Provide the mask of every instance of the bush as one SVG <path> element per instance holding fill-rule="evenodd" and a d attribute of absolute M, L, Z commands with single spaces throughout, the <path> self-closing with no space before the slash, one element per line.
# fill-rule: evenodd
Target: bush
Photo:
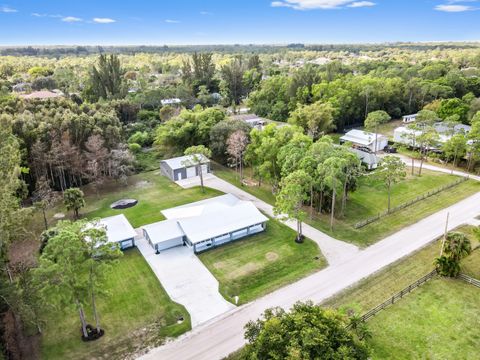
<path fill-rule="evenodd" d="M 129 150 L 133 153 L 137 153 L 141 151 L 142 147 L 137 143 L 130 143 L 129 146 Z"/>
<path fill-rule="evenodd" d="M 152 141 L 152 140 L 149 134 L 145 131 L 141 132 L 142 131 L 138 131 L 131 135 L 127 142 L 130 144 L 137 144 L 141 146 L 146 146 L 151 145 Z"/>

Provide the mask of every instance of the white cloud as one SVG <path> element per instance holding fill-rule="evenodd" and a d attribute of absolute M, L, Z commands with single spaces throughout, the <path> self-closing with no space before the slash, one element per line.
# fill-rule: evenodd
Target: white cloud
<path fill-rule="evenodd" d="M 175 23 L 179 23 L 181 22 L 177 20 L 167 19 L 164 21 L 167 23 L 177 24 Z"/>
<path fill-rule="evenodd" d="M 0 13 L 15 13 L 19 11 L 6 5 L 2 5 L 4 6 L 0 6 Z"/>
<path fill-rule="evenodd" d="M 369 1 L 356 1 L 346 6 L 353 8 L 367 7 L 371 7 L 377 5 L 373 2 Z"/>
<path fill-rule="evenodd" d="M 463 12 L 475 10 L 474 9 L 472 6 L 464 5 L 446 4 L 442 4 L 444 5 L 437 5 L 435 8 L 435 10 L 445 12 Z"/>
<path fill-rule="evenodd" d="M 93 18 L 93 22 L 103 24 L 107 24 L 116 22 L 116 20 L 109 18 Z"/>
<path fill-rule="evenodd" d="M 79 22 L 84 21 L 80 18 L 71 16 L 66 16 L 61 19 L 61 21 L 66 22 Z"/>
<path fill-rule="evenodd" d="M 350 7 L 361 7 L 372 6 L 376 4 L 369 1 L 339 0 L 283 0 L 281 1 L 275 1 L 271 2 L 271 7 L 285 7 L 292 8 L 298 10 L 330 9 L 341 8 L 345 6 Z"/>
<path fill-rule="evenodd" d="M 203 15 L 213 15 L 213 13 L 206 11 L 200 11 L 200 14 Z"/>

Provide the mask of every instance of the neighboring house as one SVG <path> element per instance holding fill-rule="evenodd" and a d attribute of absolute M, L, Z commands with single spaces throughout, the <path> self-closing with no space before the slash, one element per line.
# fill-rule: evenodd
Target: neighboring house
<path fill-rule="evenodd" d="M 413 114 L 409 115 L 406 115 L 402 117 L 403 124 L 404 123 L 410 123 L 415 121 L 417 116 L 419 115 L 417 114 Z"/>
<path fill-rule="evenodd" d="M 364 131 L 360 130 L 351 130 L 339 139 L 341 143 L 350 142 L 353 147 L 360 148 L 371 151 L 371 152 L 375 152 L 375 147 L 377 151 L 383 150 L 388 144 L 388 138 L 381 134 L 377 134 Z"/>
<path fill-rule="evenodd" d="M 177 98 L 172 98 L 168 99 L 165 99 L 161 100 L 161 104 L 162 106 L 171 105 L 178 105 L 182 103 L 181 99 Z"/>
<path fill-rule="evenodd" d="M 433 127 L 439 136 L 438 142 L 439 142 L 438 146 L 432 148 L 432 150 L 440 148 L 442 144 L 446 142 L 455 134 L 459 133 L 463 133 L 467 134 L 471 130 L 470 126 L 462 124 L 458 124 L 452 127 L 447 125 L 443 122 L 438 122 L 433 125 Z M 402 126 L 395 129 L 394 132 L 393 140 L 398 143 L 413 147 L 417 147 L 417 142 L 414 140 L 424 133 L 419 129 L 413 129 L 406 127 Z"/>
<path fill-rule="evenodd" d="M 123 250 L 134 247 L 135 245 L 134 237 L 137 235 L 134 229 L 131 225 L 127 219 L 123 214 L 117 215 L 101 219 L 100 224 L 105 226 L 107 235 L 108 241 L 114 243 L 118 243 L 121 249 Z"/>
<path fill-rule="evenodd" d="M 144 236 L 157 251 L 183 245 L 191 247 L 196 254 L 218 246 L 264 231 L 268 220 L 251 202 L 241 200 L 231 194 L 224 195 L 161 211 L 167 220 L 143 227 Z"/>
<path fill-rule="evenodd" d="M 23 82 L 24 83 L 19 83 L 15 85 L 12 87 L 12 91 L 17 93 L 22 92 L 31 91 L 31 83 L 27 83 Z"/>
<path fill-rule="evenodd" d="M 357 155 L 360 160 L 361 160 L 362 164 L 364 164 L 368 170 L 373 170 L 377 168 L 378 167 L 379 159 L 376 155 L 370 152 L 363 151 L 359 149 L 353 148 L 349 149 Z"/>
<path fill-rule="evenodd" d="M 55 91 L 43 90 L 41 91 L 37 91 L 27 94 L 21 94 L 18 96 L 24 99 L 41 99 L 39 100 L 48 99 L 62 97 L 65 95 L 58 90 Z"/>
<path fill-rule="evenodd" d="M 193 163 L 193 155 L 188 155 L 160 161 L 160 170 L 163 175 L 169 177 L 172 181 L 176 181 L 180 180 L 194 177 L 199 175 L 197 170 L 197 166 Z M 205 174 L 210 172 L 210 160 L 202 155 L 195 155 L 201 159 L 202 164 L 201 167 L 202 173 Z"/>

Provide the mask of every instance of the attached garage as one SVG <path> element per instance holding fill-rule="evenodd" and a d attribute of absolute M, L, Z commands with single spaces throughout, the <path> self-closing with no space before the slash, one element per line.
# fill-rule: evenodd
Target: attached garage
<path fill-rule="evenodd" d="M 167 220 L 159 222 L 153 224 L 147 225 L 142 228 L 144 237 L 157 252 L 159 252 L 175 247 L 184 245 L 184 234 L 178 224 L 177 220 Z"/>
<path fill-rule="evenodd" d="M 178 157 L 170 159 L 162 160 L 160 163 L 160 169 L 162 174 L 167 177 L 174 181 L 190 178 L 194 177 L 199 176 L 195 163 L 194 158 L 200 159 L 201 167 L 200 167 L 203 174 L 206 174 L 210 172 L 210 160 L 202 155 L 198 154 L 196 155 L 191 155 Z"/>

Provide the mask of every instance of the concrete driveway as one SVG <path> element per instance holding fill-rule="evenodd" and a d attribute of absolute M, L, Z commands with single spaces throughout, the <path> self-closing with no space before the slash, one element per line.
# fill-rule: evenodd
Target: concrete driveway
<path fill-rule="evenodd" d="M 184 306 L 190 314 L 192 326 L 193 327 L 206 322 L 236 307 L 224 299 L 218 290 L 219 286 L 218 282 L 193 252 L 191 248 L 187 247 L 177 247 L 157 254 L 144 238 L 136 240 L 136 245 L 158 278 L 172 300 Z"/>

